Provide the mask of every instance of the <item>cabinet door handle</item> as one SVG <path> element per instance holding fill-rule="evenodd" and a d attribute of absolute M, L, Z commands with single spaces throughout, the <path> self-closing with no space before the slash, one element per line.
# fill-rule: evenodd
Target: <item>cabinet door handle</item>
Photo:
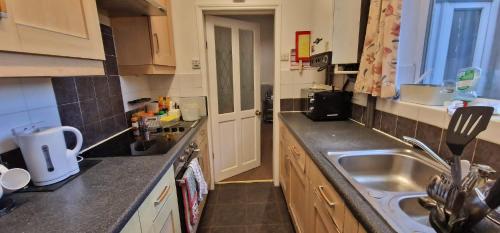
<path fill-rule="evenodd" d="M 318 186 L 318 189 L 322 197 L 327 203 L 331 208 L 335 207 L 336 203 L 329 200 L 325 193 L 324 188 L 324 186 L 320 186 L 322 185 Z"/>
<path fill-rule="evenodd" d="M 335 208 L 336 203 L 332 201 L 330 201 L 326 195 L 325 191 L 324 190 L 324 186 L 320 185 L 319 187 L 318 185 L 318 190 L 323 199 L 326 201 L 330 208 Z M 333 222 L 336 228 L 337 232 L 339 232 L 339 227 L 334 217 L 330 212 L 330 211 L 327 210 L 328 215 L 329 215 Z"/>
<path fill-rule="evenodd" d="M 168 195 L 166 194 L 169 194 L 170 189 L 170 185 L 166 185 L 168 186 L 165 186 L 160 195 L 154 203 L 154 206 L 156 206 L 163 202 Z"/>
<path fill-rule="evenodd" d="M 159 41 L 157 33 L 154 33 L 153 35 L 155 39 L 156 47 L 156 53 L 157 55 L 160 51 L 160 48 Z"/>
<path fill-rule="evenodd" d="M 297 157 L 300 157 L 300 154 L 297 150 L 295 146 L 291 146 L 290 151 L 291 149 L 292 154 Z"/>
<path fill-rule="evenodd" d="M 5 18 L 7 18 L 7 9 L 6 5 L 5 0 L 0 0 L 0 19 Z"/>

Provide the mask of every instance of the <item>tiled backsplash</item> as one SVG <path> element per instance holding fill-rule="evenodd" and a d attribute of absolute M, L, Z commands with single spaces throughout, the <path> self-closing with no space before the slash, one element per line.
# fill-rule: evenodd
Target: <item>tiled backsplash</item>
<path fill-rule="evenodd" d="M 84 148 L 90 146 L 103 139 L 123 130 L 127 127 L 125 116 L 121 89 L 111 28 L 105 25 L 101 25 L 104 46 L 106 58 L 104 63 L 106 76 L 75 77 L 70 77 L 52 78 L 52 83 L 62 124 L 75 127 L 81 130 L 84 137 Z M 67 133 L 67 138 L 68 144 L 74 144 L 74 138 Z"/>
<path fill-rule="evenodd" d="M 291 111 L 306 111 L 305 106 L 306 105 L 302 104 L 303 101 L 307 101 L 303 98 L 290 98 L 286 99 L 280 99 L 280 109 L 282 112 Z"/>
<path fill-rule="evenodd" d="M 12 128 L 23 126 L 42 121 L 48 125 L 57 126 L 61 125 L 55 98 L 50 78 L 0 78 L 0 154 L 17 148 L 11 133 Z"/>
<path fill-rule="evenodd" d="M 446 136 L 447 130 L 430 124 L 418 121 L 382 111 L 376 110 L 374 118 L 374 128 L 375 128 L 400 139 L 404 136 L 414 137 L 422 141 L 443 158 L 447 160 L 451 160 L 452 153 L 451 152 L 446 144 Z M 499 172 L 496 177 L 500 177 L 500 160 L 496 158 L 500 153 L 500 145 L 480 139 L 474 139 L 465 149 L 462 158 L 470 161 L 474 163 L 480 163 L 489 165 Z M 365 123 L 365 117 L 366 107 L 355 104 L 353 104 L 352 117 L 355 120 L 359 122 Z"/>

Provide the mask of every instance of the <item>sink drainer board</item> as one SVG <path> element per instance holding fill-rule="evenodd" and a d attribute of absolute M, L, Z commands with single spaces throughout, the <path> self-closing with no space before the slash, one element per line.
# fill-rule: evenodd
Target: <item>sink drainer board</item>
<path fill-rule="evenodd" d="M 432 160 L 421 154 L 409 149 L 391 149 L 389 150 L 372 150 L 337 152 L 330 152 L 326 153 L 327 158 L 377 211 L 397 232 L 435 232 L 428 222 L 428 211 L 418 204 L 418 197 L 426 196 L 426 188 L 430 178 L 445 171 L 445 170 Z"/>

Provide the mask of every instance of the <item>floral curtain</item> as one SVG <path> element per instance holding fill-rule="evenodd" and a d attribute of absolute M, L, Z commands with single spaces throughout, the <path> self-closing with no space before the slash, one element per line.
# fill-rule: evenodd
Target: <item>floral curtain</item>
<path fill-rule="evenodd" d="M 396 96 L 396 91 L 395 84 L 396 72 L 397 52 L 399 41 L 402 0 L 372 0 L 370 7 L 364 46 L 358 76 L 355 84 L 354 91 L 360 93 L 365 93 L 386 98 Z"/>

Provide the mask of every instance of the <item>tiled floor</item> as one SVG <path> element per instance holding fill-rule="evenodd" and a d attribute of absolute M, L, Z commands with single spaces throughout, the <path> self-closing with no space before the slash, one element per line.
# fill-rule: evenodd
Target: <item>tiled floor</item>
<path fill-rule="evenodd" d="M 249 184 L 231 184 L 217 185 L 215 190 L 210 192 L 206 208 L 202 216 L 199 233 L 294 233 L 294 231 L 282 192 L 279 187 L 275 187 L 270 183 L 253 183 Z"/>

